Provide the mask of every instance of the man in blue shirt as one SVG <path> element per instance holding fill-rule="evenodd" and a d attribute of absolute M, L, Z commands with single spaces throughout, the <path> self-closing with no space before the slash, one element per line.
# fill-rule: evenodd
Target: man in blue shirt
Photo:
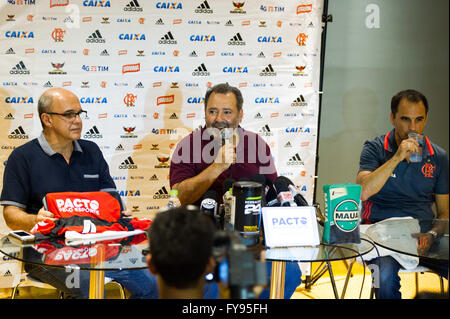
<path fill-rule="evenodd" d="M 362 185 L 361 198 L 363 202 L 362 213 L 362 223 L 374 223 L 392 217 L 410 217 L 422 219 L 431 219 L 435 218 L 448 219 L 449 214 L 448 161 L 446 152 L 442 148 L 432 143 L 425 135 L 421 146 L 416 140 L 409 138 L 408 134 L 414 132 L 422 135 L 426 124 L 428 109 L 428 102 L 424 95 L 414 90 L 406 90 L 398 93 L 392 98 L 390 119 L 394 129 L 386 134 L 365 142 L 360 159 L 360 167 L 357 177 L 357 183 Z M 401 298 L 398 272 L 401 266 L 395 259 L 389 256 L 382 256 L 370 261 L 379 267 L 379 288 L 375 289 L 376 297 L 389 299 Z M 433 228 L 422 236 L 424 241 L 430 243 L 440 235 L 441 229 Z M 422 149 L 422 162 L 410 162 L 410 154 L 418 152 L 420 145 Z M 438 271 L 447 277 L 448 273 L 448 264 L 440 265 Z M 437 214 L 433 214 L 432 207 L 433 201 L 436 205 Z"/>
<path fill-rule="evenodd" d="M 98 146 L 90 141 L 80 140 L 82 128 L 82 119 L 87 112 L 82 110 L 78 97 L 70 91 L 58 88 L 53 88 L 44 92 L 38 101 L 38 112 L 43 128 L 42 134 L 37 138 L 15 149 L 8 159 L 4 172 L 3 187 L 0 199 L 6 224 L 13 230 L 24 230 L 28 231 L 37 223 L 46 219 L 54 220 L 53 214 L 43 208 L 42 198 L 48 193 L 63 192 L 116 191 L 116 187 L 110 175 L 108 166 Z M 31 276 L 48 283 L 75 298 L 84 298 L 88 297 L 89 279 L 89 272 L 80 271 L 80 288 L 68 288 L 65 283 L 69 274 L 63 269 L 48 268 L 26 264 L 25 269 Z M 133 298 L 157 298 L 156 278 L 145 269 L 141 271 L 123 271 L 105 272 L 105 276 L 122 283 L 130 292 Z"/>

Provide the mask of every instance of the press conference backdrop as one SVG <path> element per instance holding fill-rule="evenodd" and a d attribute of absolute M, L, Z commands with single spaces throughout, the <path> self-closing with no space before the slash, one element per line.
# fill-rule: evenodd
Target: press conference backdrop
<path fill-rule="evenodd" d="M 224 81 L 241 88 L 244 98 L 243 128 L 259 133 L 271 147 L 279 175 L 288 175 L 308 201 L 312 202 L 314 182 L 318 123 L 320 60 L 323 1 L 247 1 L 191 0 L 175 1 L 143 0 L 87 1 L 79 0 L 10 0 L 1 2 L 0 63 L 0 122 L 0 161 L 4 163 L 13 149 L 41 134 L 41 125 L 36 111 L 38 99 L 43 91 L 52 87 L 63 87 L 76 93 L 89 116 L 83 123 L 82 138 L 96 142 L 102 150 L 121 196 L 136 217 L 151 217 L 167 203 L 170 189 L 168 177 L 170 158 L 176 144 L 194 129 L 204 124 L 204 97 L 207 87 Z M 3 176 L 3 164 L 0 171 Z"/>

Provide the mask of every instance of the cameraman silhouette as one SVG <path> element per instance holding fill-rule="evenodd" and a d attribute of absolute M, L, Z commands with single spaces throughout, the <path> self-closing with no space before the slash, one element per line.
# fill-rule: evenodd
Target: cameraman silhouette
<path fill-rule="evenodd" d="M 158 278 L 159 299 L 200 299 L 204 297 L 205 275 L 212 272 L 215 266 L 215 262 L 212 256 L 212 251 L 214 239 L 215 226 L 210 218 L 196 209 L 190 209 L 185 206 L 171 209 L 158 213 L 149 230 L 150 248 L 146 258 L 149 270 Z"/>

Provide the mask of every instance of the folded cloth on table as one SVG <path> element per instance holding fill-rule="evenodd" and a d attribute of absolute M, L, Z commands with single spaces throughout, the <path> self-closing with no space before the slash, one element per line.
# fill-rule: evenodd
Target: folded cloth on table
<path fill-rule="evenodd" d="M 380 222 L 376 226 L 376 231 L 373 227 L 369 232 L 368 228 L 376 224 L 364 224 L 360 225 L 360 232 L 367 234 L 370 238 L 371 233 L 376 234 L 378 238 L 381 238 L 392 243 L 397 242 L 396 245 L 402 245 L 406 251 L 413 251 L 417 249 L 416 240 L 411 235 L 416 233 L 420 233 L 420 227 L 418 223 L 402 223 L 402 220 L 409 219 L 414 219 L 411 217 L 393 217 Z M 419 263 L 419 257 L 417 257 L 400 253 L 387 249 L 378 245 L 375 245 L 377 249 L 374 249 L 363 257 L 364 261 L 368 261 L 375 258 L 383 256 L 390 256 L 397 260 L 404 269 L 413 269 L 417 267 Z M 394 221 L 387 223 L 382 223 L 385 221 Z"/>

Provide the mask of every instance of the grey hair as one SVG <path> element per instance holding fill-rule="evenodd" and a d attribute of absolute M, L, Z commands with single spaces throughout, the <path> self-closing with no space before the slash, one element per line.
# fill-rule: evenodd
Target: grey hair
<path fill-rule="evenodd" d="M 42 122 L 41 115 L 44 113 L 50 112 L 50 109 L 53 102 L 53 95 L 51 94 L 44 94 L 46 93 L 42 94 L 38 101 L 38 113 L 43 129 L 44 127 L 44 123 Z"/>

